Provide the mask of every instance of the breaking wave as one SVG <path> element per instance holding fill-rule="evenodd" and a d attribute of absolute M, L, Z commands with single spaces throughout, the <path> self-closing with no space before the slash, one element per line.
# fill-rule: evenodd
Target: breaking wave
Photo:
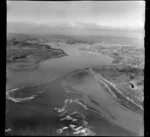
<path fill-rule="evenodd" d="M 7 96 L 7 99 L 17 103 L 20 102 L 21 102 L 34 99 L 36 96 L 37 95 L 33 95 L 33 96 L 22 98 L 14 98 L 10 96 Z"/>
<path fill-rule="evenodd" d="M 18 88 L 16 88 L 6 91 L 6 99 L 7 99 L 16 103 L 22 102 L 25 101 L 33 100 L 34 98 L 40 94 L 45 92 L 45 89 L 44 91 L 42 86 L 45 84 L 47 84 L 57 79 L 59 77 L 54 77 L 56 78 L 51 79 L 44 83 L 38 84 L 40 83 L 33 84 L 29 86 Z"/>
<path fill-rule="evenodd" d="M 61 124 L 62 122 L 62 126 L 57 130 L 57 134 L 62 135 L 70 135 L 83 136 L 96 135 L 91 129 L 91 128 L 88 123 L 86 119 L 86 116 L 81 112 L 68 109 L 73 107 L 71 106 L 74 104 L 78 105 L 83 108 L 86 112 L 88 110 L 87 106 L 80 102 L 79 99 L 75 98 L 76 99 L 66 99 L 64 102 L 64 106 L 60 108 L 55 108 L 56 112 L 57 110 L 58 116 L 59 117 Z"/>
<path fill-rule="evenodd" d="M 11 132 L 13 130 L 11 128 L 7 128 L 6 130 L 5 128 L 5 133 Z"/>
<path fill-rule="evenodd" d="M 27 97 L 22 98 L 18 97 L 19 98 L 15 97 L 12 97 L 10 94 L 10 93 L 15 92 L 21 89 L 13 89 L 6 92 L 6 97 L 7 99 L 16 103 L 20 102 L 34 99 L 37 95 L 34 95 Z"/>

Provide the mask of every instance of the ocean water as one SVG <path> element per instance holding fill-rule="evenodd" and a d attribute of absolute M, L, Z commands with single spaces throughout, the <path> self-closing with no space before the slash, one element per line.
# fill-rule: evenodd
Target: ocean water
<path fill-rule="evenodd" d="M 86 135 L 105 135 L 124 136 L 128 136 L 142 134 L 143 130 L 142 128 L 143 126 L 142 116 L 128 110 L 116 102 L 100 85 L 89 73 L 83 72 L 83 76 L 78 70 L 82 70 L 83 68 L 93 66 L 100 65 L 106 65 L 111 63 L 113 59 L 111 57 L 102 55 L 94 55 L 82 52 L 81 53 L 78 49 L 86 45 L 80 45 L 75 47 L 68 45 L 63 46 L 54 48 L 60 48 L 64 50 L 69 55 L 61 58 L 47 60 L 40 63 L 37 70 L 24 71 L 14 72 L 9 71 L 7 74 L 6 95 L 6 135 Z M 77 75 L 72 72 L 77 70 Z"/>
<path fill-rule="evenodd" d="M 11 129 L 11 131 L 6 134 L 15 135 L 43 135 L 85 135 L 116 135 L 127 136 L 134 135 L 136 134 L 118 126 L 111 122 L 112 119 L 108 120 L 107 117 L 103 116 L 102 112 L 97 111 L 97 109 L 94 104 L 90 99 L 87 94 L 82 92 L 69 89 L 70 88 L 65 88 L 63 81 L 65 80 L 60 79 L 49 83 L 29 88 L 15 90 L 10 92 L 7 96 L 8 99 L 6 105 L 7 103 L 6 124 L 6 129 Z M 103 96 L 102 102 L 105 101 L 105 96 Z M 14 101 L 18 99 L 19 97 L 21 101 Z M 10 95 L 13 99 L 9 98 Z M 33 97 L 32 99 L 28 97 Z M 31 94 L 29 90 L 32 92 Z"/>

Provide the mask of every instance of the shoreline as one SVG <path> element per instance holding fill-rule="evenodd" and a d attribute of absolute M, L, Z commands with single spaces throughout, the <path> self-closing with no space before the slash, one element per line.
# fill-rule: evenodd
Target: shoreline
<path fill-rule="evenodd" d="M 105 84 L 104 85 L 106 84 L 107 87 L 108 87 L 108 89 L 110 89 L 111 91 L 108 90 L 110 92 L 112 91 L 113 93 L 115 93 L 116 96 L 118 96 L 119 98 L 121 97 L 122 99 L 124 99 L 129 102 L 130 105 L 130 103 L 136 106 L 136 107 L 138 107 L 139 109 L 143 111 L 143 107 L 134 102 L 134 100 L 132 100 L 129 97 L 124 96 L 116 87 L 115 84 L 112 83 L 107 80 L 105 78 L 103 78 L 98 74 L 95 73 L 93 70 L 91 70 L 91 68 L 90 68 L 90 71 L 94 76 L 99 81 Z M 112 91 L 112 88 L 115 89 Z M 111 88 L 111 89 L 110 88 Z M 111 93 L 110 93 L 111 94 Z M 120 96 L 120 97 L 119 97 Z M 132 107 L 131 107 L 132 108 Z"/>
<path fill-rule="evenodd" d="M 29 70 L 37 69 L 39 63 L 48 59 L 58 58 L 63 57 L 69 55 L 66 53 L 61 49 L 53 48 L 49 45 L 41 43 L 40 43 L 37 38 L 35 43 L 29 42 L 28 41 L 28 37 L 23 38 L 25 39 L 20 40 L 19 37 L 7 37 L 7 44 L 6 51 L 7 49 L 6 65 L 7 69 L 14 70 L 14 71 Z"/>
<path fill-rule="evenodd" d="M 111 94 L 109 97 L 110 97 L 115 101 L 117 106 L 116 107 L 114 111 L 111 107 L 113 104 L 108 103 L 108 109 L 107 106 L 107 101 L 105 102 L 99 100 L 98 95 L 100 98 L 101 94 L 100 92 L 99 94 L 97 90 L 93 95 L 92 95 L 90 91 L 93 89 L 89 87 L 91 86 L 86 85 L 88 86 L 87 89 L 88 90 L 86 93 L 86 87 L 82 87 L 82 82 L 76 83 L 76 78 L 75 80 L 75 84 L 74 82 L 72 83 L 71 81 L 70 86 L 65 85 L 69 92 L 70 89 L 70 93 L 79 92 L 83 92 L 83 94 L 86 94 L 82 97 L 81 98 L 81 102 L 82 102 L 89 107 L 90 105 L 90 109 L 92 107 L 96 112 L 106 120 L 111 123 L 117 126 L 121 127 L 127 131 L 137 135 L 143 135 L 142 123 L 143 125 L 142 118 L 143 111 L 142 109 L 140 113 L 134 110 L 139 108 L 130 109 L 136 104 L 132 104 L 123 96 L 119 96 L 115 94 L 117 93 L 113 93 L 115 91 L 108 91 L 109 90 L 105 87 L 101 86 L 103 88 L 104 88 L 107 93 L 107 94 Z M 70 75 L 72 77 L 73 74 L 78 75 L 77 72 L 74 73 Z M 89 70 L 89 75 L 90 75 L 94 78 L 95 78 L 93 75 L 92 76 Z M 69 83 L 69 81 L 72 79 L 68 79 L 69 77 L 69 75 L 67 78 Z M 81 75 L 81 82 L 83 78 L 84 80 L 84 76 L 82 77 Z M 111 95 L 113 94 L 117 97 L 115 99 L 114 96 L 113 96 Z M 128 103 L 129 107 L 127 107 L 126 103 Z M 123 105 L 122 101 L 123 102 L 125 103 Z M 129 126 L 129 125 L 131 125 L 130 129 Z M 77 76 L 73 76 L 74 78 Z M 120 100 L 118 100 L 119 97 Z M 79 72 L 81 71 L 80 69 Z M 105 82 L 101 83 L 102 84 Z M 112 92 L 112 94 L 111 93 L 109 92 Z M 105 105 L 106 102 L 106 107 Z M 139 127 L 139 132 L 138 130 Z M 101 80 L 100 82 L 102 82 Z M 105 92 L 104 94 L 106 94 Z M 121 100 L 122 102 L 120 102 Z M 97 82 L 97 79 L 96 80 Z M 99 81 L 98 82 L 99 84 Z M 103 98 L 102 99 L 103 101 Z M 117 101 L 116 99 L 117 98 Z"/>

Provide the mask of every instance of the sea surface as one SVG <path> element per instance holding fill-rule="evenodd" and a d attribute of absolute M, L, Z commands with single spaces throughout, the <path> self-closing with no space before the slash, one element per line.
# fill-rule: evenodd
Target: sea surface
<path fill-rule="evenodd" d="M 86 53 L 78 50 L 88 45 L 83 44 L 73 45 L 65 44 L 61 46 L 51 45 L 51 47 L 56 48 L 60 48 L 64 50 L 68 55 L 60 58 L 51 59 L 41 62 L 36 70 L 22 71 L 7 71 L 6 96 L 6 133 L 9 135 L 82 135 L 86 136 L 87 135 L 126 136 L 139 135 L 143 135 L 143 116 L 124 107 L 115 100 L 95 78 L 91 73 L 84 70 L 84 68 L 99 65 L 104 65 L 111 64 L 113 59 L 111 57 L 104 55 L 98 55 Z"/>

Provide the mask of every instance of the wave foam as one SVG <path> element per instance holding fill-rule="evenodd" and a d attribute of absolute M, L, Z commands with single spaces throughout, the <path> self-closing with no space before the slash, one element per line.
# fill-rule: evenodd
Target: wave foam
<path fill-rule="evenodd" d="M 37 95 L 29 96 L 31 97 L 19 98 L 14 98 L 10 96 L 9 95 L 8 93 L 7 98 L 7 99 L 12 101 L 16 103 L 25 101 L 34 99 L 36 96 Z"/>
<path fill-rule="evenodd" d="M 58 129 L 57 132 L 60 136 L 60 134 L 64 134 L 64 133 L 68 135 L 68 134 L 75 135 L 83 136 L 96 135 L 89 127 L 88 122 L 86 120 L 86 116 L 81 113 L 76 111 L 70 112 L 67 110 L 70 104 L 75 103 L 81 106 L 86 110 L 87 110 L 87 106 L 80 102 L 79 99 L 75 98 L 76 99 L 66 99 L 64 102 L 64 106 L 60 108 L 55 108 L 55 109 L 58 113 L 59 118 L 60 116 L 60 121 L 65 123 L 65 126 Z"/>
<path fill-rule="evenodd" d="M 41 83 L 37 83 L 23 87 L 11 89 L 7 91 L 6 92 L 6 97 L 7 99 L 12 101 L 16 103 L 24 101 L 26 101 L 34 99 L 37 95 L 42 93 L 46 91 L 43 90 L 42 92 L 42 90 L 37 92 L 32 95 L 28 97 L 16 98 L 18 97 L 12 97 L 11 98 L 10 93 L 20 90 L 28 88 L 32 88 L 37 86 L 41 86 L 41 85 L 49 83 L 58 79 L 60 77 L 56 76 L 54 78 L 50 79 L 45 82 Z"/>
<path fill-rule="evenodd" d="M 11 132 L 13 130 L 10 128 L 6 129 L 5 130 L 6 134 L 7 132 Z"/>
<path fill-rule="evenodd" d="M 10 93 L 15 92 L 22 89 L 23 88 L 17 88 L 9 90 L 6 92 L 6 97 L 7 99 L 16 103 L 17 103 L 30 100 L 34 99 L 37 95 L 34 94 L 34 95 L 28 97 L 24 97 L 20 98 L 19 96 L 19 98 L 15 97 L 12 97 L 10 94 Z"/>

